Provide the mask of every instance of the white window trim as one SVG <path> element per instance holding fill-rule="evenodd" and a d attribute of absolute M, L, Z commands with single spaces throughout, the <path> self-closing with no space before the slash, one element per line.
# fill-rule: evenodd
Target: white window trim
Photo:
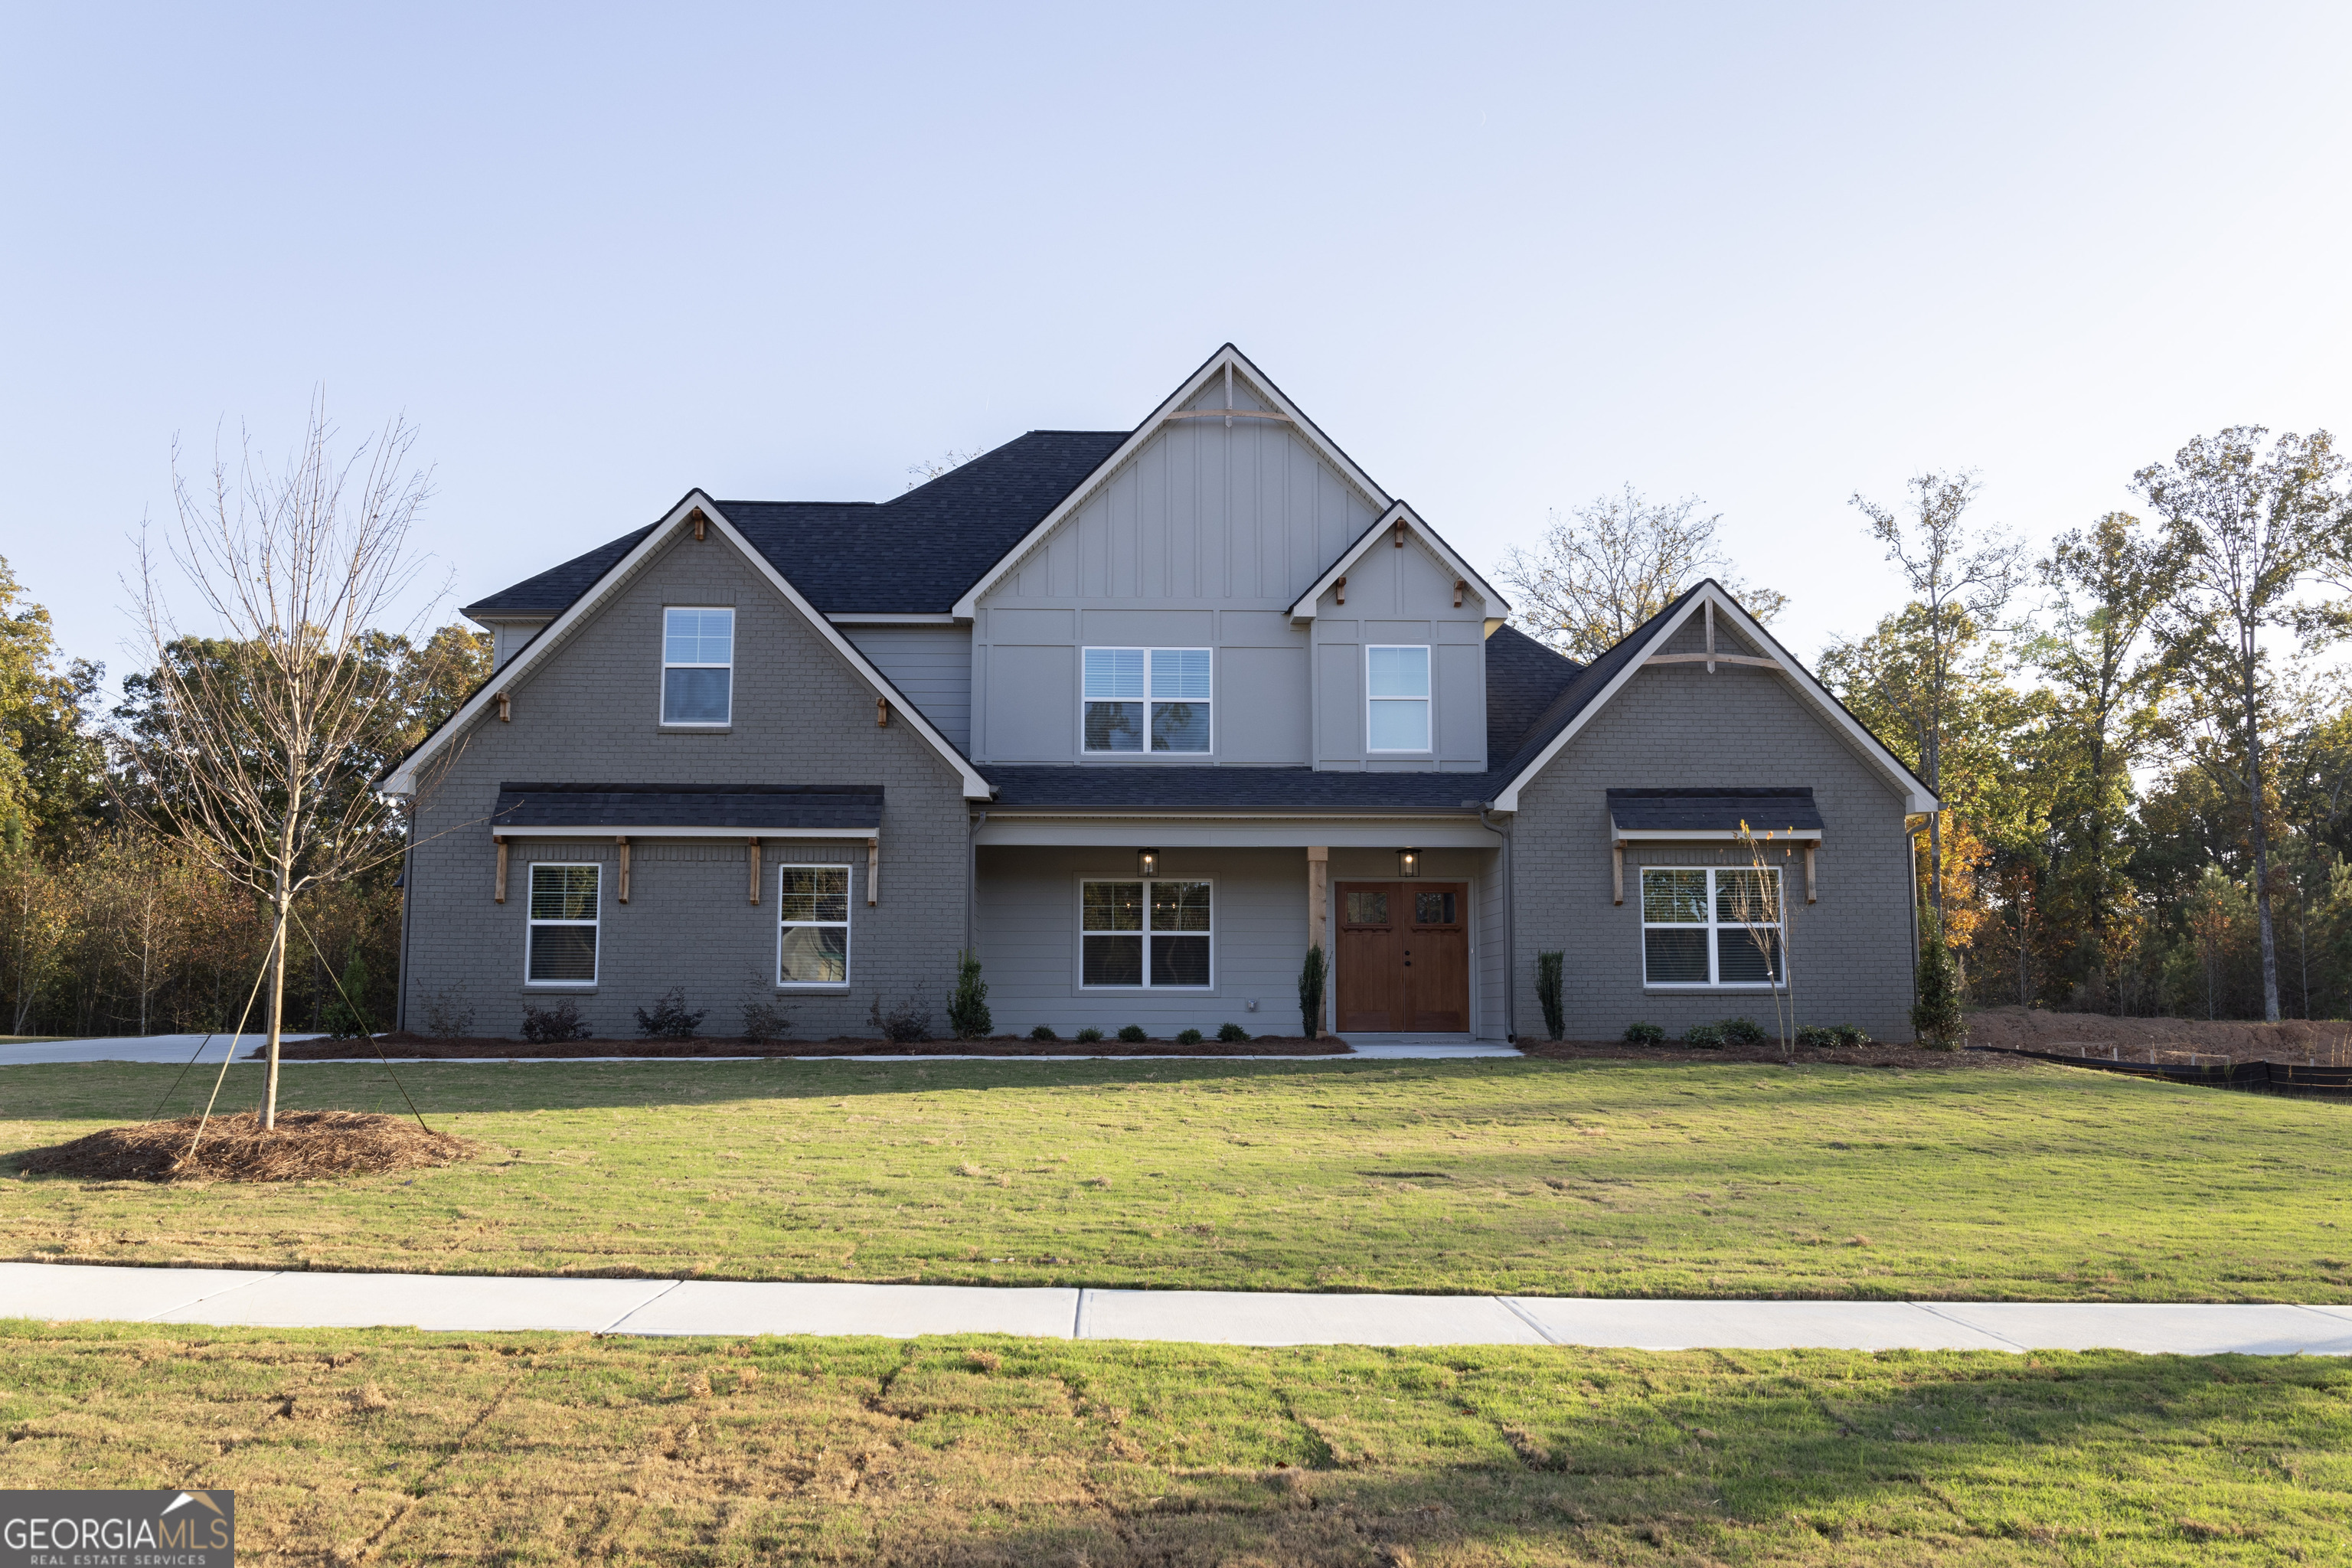
<path fill-rule="evenodd" d="M 1364 672 L 1365 710 L 1365 751 L 1368 755 L 1395 755 L 1412 756 L 1433 755 L 1435 749 L 1434 710 L 1434 663 L 1433 645 L 1369 645 L 1365 647 Z M 1417 649 L 1424 654 L 1430 693 L 1419 698 L 1376 698 L 1371 692 L 1370 659 L 1376 650 Z M 1402 748 L 1375 747 L 1371 743 L 1373 730 L 1371 720 L 1372 705 L 1376 702 L 1420 702 L 1423 707 L 1427 721 L 1428 743 L 1423 747 Z"/>
<path fill-rule="evenodd" d="M 1132 876 L 1090 875 L 1079 877 L 1076 891 L 1078 936 L 1077 990 L 1092 994 L 1154 992 L 1200 995 L 1214 993 L 1217 981 L 1216 906 L 1215 879 L 1204 876 L 1162 876 L 1152 878 Z M 1172 936 L 1205 936 L 1209 942 L 1209 968 L 1207 984 L 1196 986 L 1156 985 L 1151 982 L 1151 956 L 1150 915 L 1152 886 L 1158 882 L 1204 883 L 1210 888 L 1210 929 L 1206 931 L 1174 931 L 1164 933 Z M 1084 942 L 1088 935 L 1131 935 L 1144 938 L 1139 985 L 1088 985 L 1085 980 Z M 1085 888 L 1091 884 L 1143 884 L 1144 928 L 1138 931 L 1089 931 L 1085 925 Z"/>
<path fill-rule="evenodd" d="M 773 988 L 780 991 L 804 992 L 832 992 L 847 990 L 854 975 L 854 911 L 856 907 L 856 874 L 853 865 L 837 862 L 790 862 L 779 864 L 776 868 L 776 952 L 773 971 Z M 782 979 L 782 951 L 786 931 L 799 927 L 824 929 L 837 926 L 844 931 L 844 976 L 840 981 L 790 982 Z M 842 921 L 788 921 L 783 919 L 783 873 L 800 869 L 838 870 L 845 874 L 846 906 Z"/>
<path fill-rule="evenodd" d="M 731 727 L 733 688 L 732 675 L 738 605 L 663 605 L 662 608 L 661 653 L 656 696 L 658 725 L 665 729 L 719 729 Z M 667 673 L 672 668 L 724 668 L 730 671 L 728 707 L 728 717 L 715 721 L 688 721 L 669 719 L 667 712 Z M 689 661 L 673 662 L 667 658 L 667 616 L 674 611 L 709 612 L 724 610 L 730 616 L 730 660 L 724 664 Z"/>
<path fill-rule="evenodd" d="M 598 984 L 603 956 L 601 926 L 602 862 L 531 862 L 526 867 L 524 902 L 526 927 L 523 981 L 526 987 L 536 989 L 572 990 L 593 988 Z M 531 979 L 530 973 L 532 933 L 540 926 L 583 926 L 591 927 L 596 931 L 593 946 L 596 973 L 587 980 L 557 981 Z M 541 867 L 567 868 L 585 866 L 596 873 L 596 916 L 590 920 L 541 920 L 530 913 L 535 888 L 535 873 Z"/>
<path fill-rule="evenodd" d="M 1771 922 L 1766 929 L 1782 931 L 1779 954 L 1782 971 L 1780 981 L 1723 982 L 1719 978 L 1718 931 L 1732 931 L 1746 936 L 1750 927 L 1747 922 L 1717 920 L 1716 877 L 1720 872 L 1756 871 L 1754 867 L 1642 866 L 1637 882 L 1641 915 L 1636 934 L 1639 970 L 1644 990 L 1745 992 L 1765 994 L 1785 989 L 1790 977 L 1784 921 Z M 1652 981 L 1647 973 L 1646 932 L 1653 929 L 1706 931 L 1709 979 L 1703 982 Z M 1706 878 L 1706 905 L 1707 922 L 1650 922 L 1646 918 L 1646 877 L 1652 872 L 1705 871 Z M 1780 868 L 1762 868 L 1764 873 L 1775 879 L 1785 900 L 1785 882 L 1780 881 Z M 1785 901 L 1780 906 L 1785 916 Z"/>
<path fill-rule="evenodd" d="M 1216 695 L 1216 650 L 1210 647 L 1154 647 L 1128 645 L 1081 645 L 1080 651 L 1077 721 L 1080 754 L 1085 757 L 1156 759 L 1164 762 L 1213 757 L 1215 753 Z M 1202 704 L 1210 708 L 1209 746 L 1199 752 L 1157 752 L 1151 746 L 1151 667 L 1153 656 L 1164 652 L 1202 652 L 1209 656 L 1211 697 Z M 1085 665 L 1087 653 L 1132 651 L 1144 654 L 1143 744 L 1139 751 L 1093 750 L 1086 745 L 1086 710 L 1089 700 L 1086 695 Z M 1094 700 L 1126 700 L 1121 699 L 1102 699 Z"/>

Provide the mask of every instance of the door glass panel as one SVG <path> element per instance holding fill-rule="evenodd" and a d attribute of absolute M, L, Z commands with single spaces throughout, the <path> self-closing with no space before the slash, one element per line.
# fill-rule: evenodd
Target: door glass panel
<path fill-rule="evenodd" d="M 1357 890 L 1351 889 L 1345 894 L 1347 923 L 1355 924 L 1385 925 L 1389 920 L 1387 894 L 1383 891 Z"/>
<path fill-rule="evenodd" d="M 1448 892 L 1419 892 L 1415 894 L 1415 923 L 1423 925 L 1454 924 L 1457 918 L 1457 893 Z"/>

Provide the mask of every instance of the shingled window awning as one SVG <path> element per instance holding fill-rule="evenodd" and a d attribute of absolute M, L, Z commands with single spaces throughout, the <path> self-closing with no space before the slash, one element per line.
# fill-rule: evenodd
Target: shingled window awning
<path fill-rule="evenodd" d="M 664 837 L 862 837 L 878 834 L 885 794 L 881 786 L 772 785 L 707 786 L 690 789 L 649 784 L 502 783 L 490 826 L 494 835 L 537 837 L 604 837 L 619 834 Z"/>
<path fill-rule="evenodd" d="M 1640 789 L 1609 790 L 1606 796 L 1612 822 L 1614 902 L 1624 903 L 1623 849 L 1628 843 L 1732 844 L 1739 840 L 1744 831 L 1758 841 L 1794 842 L 1803 847 L 1806 902 L 1818 901 L 1814 850 L 1823 837 L 1823 824 L 1810 787 L 1797 788 Z"/>

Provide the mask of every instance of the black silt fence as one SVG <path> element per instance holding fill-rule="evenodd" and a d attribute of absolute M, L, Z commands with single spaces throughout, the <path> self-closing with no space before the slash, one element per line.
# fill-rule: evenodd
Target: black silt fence
<path fill-rule="evenodd" d="M 2352 1067 L 2257 1061 L 2168 1064 L 2127 1061 L 1999 1047 L 1970 1047 L 1971 1050 L 2022 1057 L 2058 1064 L 2210 1088 L 2294 1095 L 2352 1098 Z"/>

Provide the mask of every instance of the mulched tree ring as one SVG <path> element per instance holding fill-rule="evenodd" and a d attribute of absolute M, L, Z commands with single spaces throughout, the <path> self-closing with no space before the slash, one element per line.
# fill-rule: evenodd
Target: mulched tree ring
<path fill-rule="evenodd" d="M 27 1152 L 14 1161 L 21 1173 L 100 1180 L 272 1182 L 341 1177 L 446 1166 L 476 1156 L 480 1147 L 472 1141 L 423 1128 L 415 1120 L 373 1113 L 326 1110 L 281 1112 L 275 1131 L 263 1131 L 257 1111 L 211 1119 L 197 1140 L 198 1117 L 105 1130 L 63 1144 Z M 187 1157 L 192 1141 L 197 1144 L 193 1161 Z"/>

